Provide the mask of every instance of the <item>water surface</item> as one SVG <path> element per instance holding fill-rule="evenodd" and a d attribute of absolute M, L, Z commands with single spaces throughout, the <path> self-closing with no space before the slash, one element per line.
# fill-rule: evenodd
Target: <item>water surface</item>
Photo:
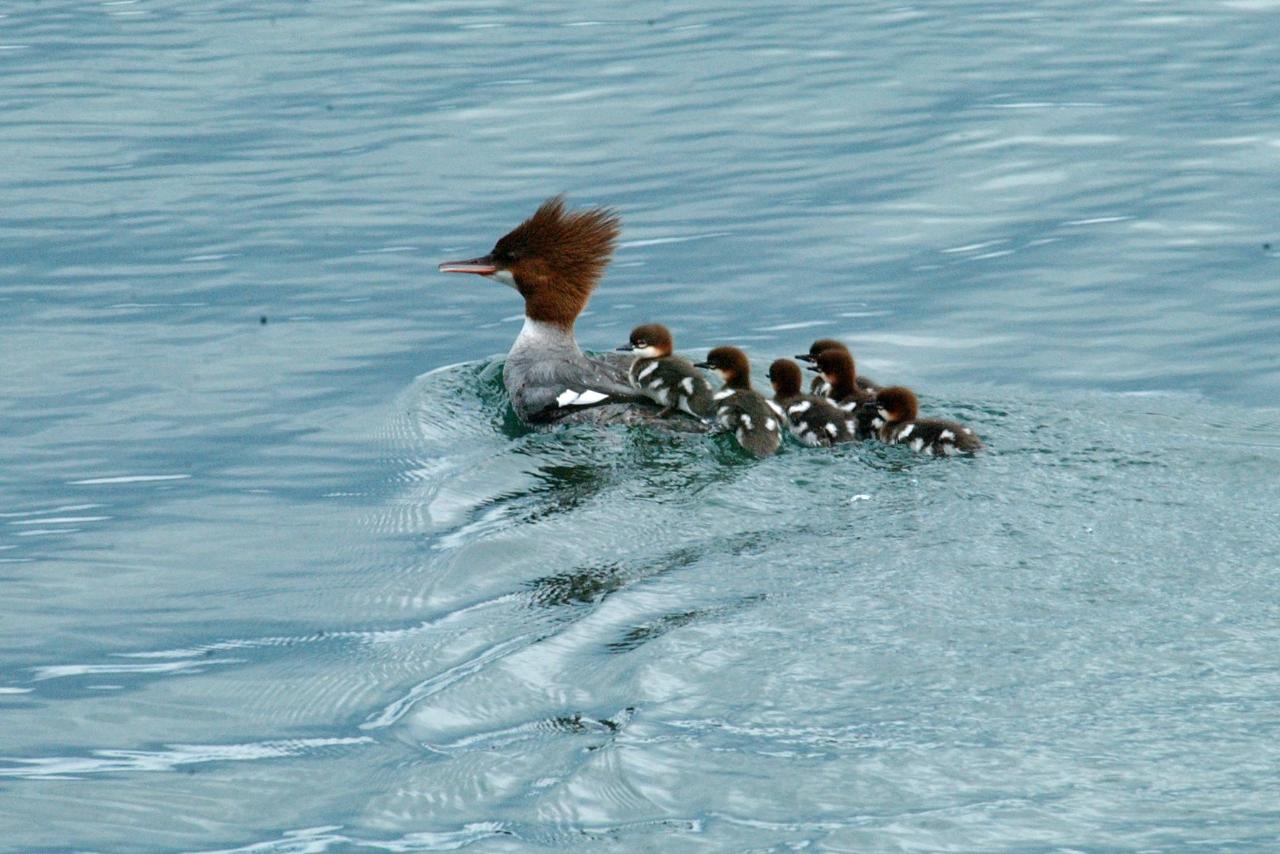
<path fill-rule="evenodd" d="M 1183 3 L 705 4 L 192 4 L 140 2 L 14 4 L 0 10 L 0 566 L 0 845 L 12 851 L 676 850 L 1273 850 L 1279 825 L 1280 411 L 1277 4 L 1268 2 Z M 502 395 L 499 359 L 520 326 L 520 305 L 507 288 L 434 273 L 437 261 L 482 252 L 549 194 L 618 208 L 624 242 L 577 332 L 585 347 L 614 348 L 639 321 L 666 321 L 687 353 L 739 342 L 763 368 L 822 334 L 849 339 L 867 375 L 916 387 L 928 411 L 974 424 L 991 449 L 977 458 L 936 460 L 873 445 L 747 461 L 723 438 L 577 428 L 535 434 L 514 424 Z"/>

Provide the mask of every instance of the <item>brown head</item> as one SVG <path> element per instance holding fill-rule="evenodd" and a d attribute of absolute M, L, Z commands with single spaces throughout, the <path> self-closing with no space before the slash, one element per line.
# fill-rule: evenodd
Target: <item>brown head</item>
<path fill-rule="evenodd" d="M 566 210 L 564 197 L 559 195 L 545 201 L 533 215 L 499 240 L 488 255 L 469 260 L 443 263 L 438 267 L 441 272 L 472 273 L 498 280 L 517 289 L 525 299 L 525 313 L 528 318 L 569 328 L 586 305 L 611 257 L 620 229 L 620 220 L 610 209 L 595 208 L 572 212 Z"/>
<path fill-rule="evenodd" d="M 818 353 L 815 359 L 815 365 L 809 369 L 820 373 L 831 387 L 830 396 L 838 401 L 857 394 L 855 362 L 848 350 L 842 347 L 838 349 L 827 349 Z"/>
<path fill-rule="evenodd" d="M 909 388 L 898 386 L 880 389 L 876 394 L 875 403 L 877 410 L 877 414 L 889 424 L 916 420 L 918 413 L 918 400 Z"/>
<path fill-rule="evenodd" d="M 747 356 L 741 349 L 729 346 L 712 348 L 704 362 L 698 363 L 697 367 L 712 369 L 721 377 L 726 388 L 750 389 L 750 368 Z"/>
<path fill-rule="evenodd" d="M 805 362 L 814 363 L 819 354 L 826 350 L 836 350 L 847 351 L 847 347 L 840 341 L 833 339 L 817 339 L 810 346 L 808 353 L 804 354 L 798 354 L 795 358 Z"/>
<path fill-rule="evenodd" d="M 660 324 L 646 324 L 633 329 L 630 335 L 628 344 L 618 348 L 622 351 L 634 351 L 640 358 L 658 358 L 669 356 L 674 349 L 672 336 L 667 328 Z"/>
<path fill-rule="evenodd" d="M 776 398 L 784 399 L 801 395 L 802 373 L 798 365 L 790 359 L 781 358 L 776 360 L 771 364 L 768 375 Z"/>

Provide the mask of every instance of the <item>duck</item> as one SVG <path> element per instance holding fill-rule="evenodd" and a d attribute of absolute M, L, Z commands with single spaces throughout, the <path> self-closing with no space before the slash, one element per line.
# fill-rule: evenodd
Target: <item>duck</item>
<path fill-rule="evenodd" d="M 603 415 L 622 416 L 639 402 L 649 407 L 651 402 L 632 387 L 628 373 L 631 360 L 614 353 L 589 356 L 581 350 L 574 336 L 574 323 L 585 308 L 611 258 L 620 232 L 620 218 L 614 210 L 600 206 L 570 212 L 562 194 L 545 200 L 532 215 L 499 239 L 487 255 L 460 261 L 446 261 L 437 267 L 441 273 L 478 275 L 515 289 L 524 301 L 524 323 L 503 364 L 503 382 L 516 415 L 526 424 L 543 425 L 574 419 L 587 409 L 604 409 Z M 603 420 L 602 413 L 595 413 L 595 420 Z"/>
<path fill-rule="evenodd" d="M 846 413 L 853 423 L 854 436 L 859 439 L 870 438 L 874 433 L 873 420 L 876 412 L 868 405 L 876 399 L 876 388 L 858 384 L 855 364 L 851 354 L 845 349 L 827 348 L 816 356 L 816 364 L 810 367 L 825 381 L 827 388 L 826 397 Z"/>
<path fill-rule="evenodd" d="M 913 450 L 943 456 L 958 452 L 971 454 L 983 448 L 983 444 L 972 429 L 951 420 L 918 418 L 918 401 L 911 389 L 900 386 L 879 389 L 874 404 L 880 424 L 877 431 L 878 439 L 889 444 L 905 444 Z"/>
<path fill-rule="evenodd" d="M 627 374 L 632 387 L 664 408 L 657 417 L 666 417 L 679 410 L 698 418 L 710 417 L 713 407 L 712 388 L 701 372 L 689 361 L 674 354 L 674 340 L 667 327 L 656 322 L 635 327 L 631 332 L 628 344 L 618 347 L 619 351 L 632 352 L 636 355 Z"/>
<path fill-rule="evenodd" d="M 803 375 L 798 364 L 790 359 L 780 358 L 771 364 L 768 374 L 774 393 L 773 400 L 785 413 L 791 434 L 801 443 L 811 447 L 827 447 L 836 443 L 852 441 L 854 437 L 854 427 L 850 415 L 823 397 L 801 393 Z"/>
<path fill-rule="evenodd" d="M 695 365 L 700 368 L 710 369 L 720 377 L 725 386 L 713 395 L 714 417 L 717 424 L 731 432 L 741 447 L 757 459 L 775 454 L 782 442 L 781 426 L 786 416 L 776 404 L 768 400 L 751 386 L 749 361 L 746 353 L 737 347 L 721 346 L 710 350 L 705 360 Z"/>
<path fill-rule="evenodd" d="M 818 355 L 827 350 L 837 350 L 852 354 L 846 345 L 839 340 L 827 338 L 821 338 L 813 341 L 807 353 L 795 355 L 797 360 L 811 364 L 816 363 Z M 828 383 L 821 374 L 812 379 L 810 391 L 813 394 L 830 397 Z M 855 381 L 863 390 L 874 391 L 879 385 L 868 378 L 855 375 Z"/>

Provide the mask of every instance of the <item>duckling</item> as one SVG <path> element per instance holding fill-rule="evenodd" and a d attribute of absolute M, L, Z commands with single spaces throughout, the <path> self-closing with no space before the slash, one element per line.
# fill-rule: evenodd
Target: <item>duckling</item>
<path fill-rule="evenodd" d="M 809 369 L 818 372 L 827 384 L 828 390 L 826 397 L 846 412 L 853 423 L 853 435 L 859 439 L 869 438 L 875 434 L 875 428 L 872 423 L 875 417 L 875 409 L 867 405 L 875 399 L 876 393 L 873 387 L 866 387 L 858 385 L 854 360 L 848 350 L 830 348 L 820 352 L 815 359 L 816 364 Z"/>
<path fill-rule="evenodd" d="M 786 414 L 791 434 L 804 444 L 812 447 L 829 446 L 835 443 L 851 441 L 855 436 L 849 414 L 824 398 L 810 394 L 801 394 L 803 376 L 798 365 L 790 359 L 781 358 L 774 361 L 770 367 L 768 375 L 774 391 L 774 400 Z"/>
<path fill-rule="evenodd" d="M 803 362 L 812 364 L 816 362 L 818 355 L 826 350 L 834 350 L 850 352 L 845 344 L 835 339 L 824 338 L 813 341 L 807 354 L 798 354 L 795 358 Z M 810 392 L 813 394 L 830 397 L 828 383 L 820 374 L 812 380 Z M 865 390 L 875 390 L 879 386 L 867 377 L 855 376 L 855 381 L 859 387 Z"/>
<path fill-rule="evenodd" d="M 751 387 L 749 362 L 745 353 L 737 347 L 718 347 L 709 351 L 707 359 L 695 366 L 713 370 L 724 381 L 724 387 L 713 395 L 714 418 L 723 427 L 731 431 L 742 448 L 757 458 L 768 456 L 776 452 L 781 443 L 781 425 L 786 418 L 781 409 Z"/>
<path fill-rule="evenodd" d="M 635 352 L 637 357 L 632 364 L 628 374 L 631 385 L 647 397 L 665 407 L 658 417 L 666 417 L 678 409 L 699 418 L 709 417 L 713 407 L 711 386 L 700 372 L 687 360 L 673 354 L 673 339 L 668 329 L 660 324 L 646 324 L 632 329 L 628 343 L 617 350 Z"/>
<path fill-rule="evenodd" d="M 953 421 L 938 419 L 918 419 L 918 401 L 913 392 L 906 387 L 896 386 L 878 390 L 874 404 L 879 419 L 883 421 L 878 430 L 878 438 L 889 444 L 906 444 L 914 450 L 945 456 L 955 451 L 972 453 L 982 448 L 983 444 L 971 429 Z"/>

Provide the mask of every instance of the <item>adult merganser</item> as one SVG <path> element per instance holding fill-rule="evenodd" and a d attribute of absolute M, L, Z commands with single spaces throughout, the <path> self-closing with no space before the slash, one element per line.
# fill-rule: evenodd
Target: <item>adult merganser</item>
<path fill-rule="evenodd" d="M 803 375 L 798 365 L 789 359 L 782 358 L 774 361 L 770 367 L 768 375 L 774 391 L 774 400 L 786 413 L 791 433 L 802 443 L 812 447 L 829 446 L 835 443 L 850 441 L 855 437 L 850 414 L 820 396 L 801 393 Z"/>
<path fill-rule="evenodd" d="M 837 350 L 852 354 L 842 342 L 834 339 L 817 339 L 811 345 L 807 354 L 797 354 L 795 359 L 812 364 L 816 363 L 818 355 L 827 350 Z M 823 376 L 819 375 L 812 380 L 811 393 L 831 398 L 829 385 Z M 857 376 L 855 371 L 855 381 L 860 389 L 874 391 L 879 385 L 867 377 Z"/>
<path fill-rule="evenodd" d="M 589 299 L 611 257 L 620 229 L 619 217 L 610 209 L 598 208 L 567 212 L 563 196 L 556 196 L 543 203 L 532 216 L 497 241 L 489 254 L 473 259 L 439 264 L 440 272 L 477 274 L 505 284 L 518 291 L 525 301 L 525 322 L 504 363 L 503 377 L 513 408 L 522 421 L 536 423 L 554 422 L 588 407 L 641 400 L 629 384 L 626 359 L 614 356 L 586 356 L 574 338 L 573 325 Z"/>
<path fill-rule="evenodd" d="M 677 409 L 699 418 L 710 416 L 713 404 L 711 386 L 691 362 L 673 354 L 674 344 L 669 330 L 661 324 L 646 324 L 631 330 L 628 344 L 617 349 L 634 352 L 637 357 L 630 367 L 629 378 L 632 386 L 642 394 L 666 408 L 657 417 L 665 417 Z"/>
<path fill-rule="evenodd" d="M 696 365 L 716 372 L 724 382 L 724 388 L 713 395 L 716 421 L 723 427 L 731 431 L 741 446 L 755 457 L 765 457 L 776 452 L 781 443 L 780 423 L 786 418 L 778 406 L 751 388 L 749 362 L 745 353 L 736 347 L 717 347 L 709 352 L 706 360 Z"/>
<path fill-rule="evenodd" d="M 856 439 L 865 439 L 873 436 L 878 425 L 873 423 L 876 416 L 874 408 L 868 405 L 875 399 L 876 391 L 857 384 L 856 368 L 852 357 L 847 350 L 830 348 L 818 353 L 816 364 L 809 369 L 818 372 L 828 387 L 826 397 L 851 416 Z"/>
<path fill-rule="evenodd" d="M 881 389 L 877 394 L 875 404 L 880 419 L 884 422 L 879 428 L 878 435 L 882 441 L 892 444 L 907 444 L 912 450 L 928 452 L 938 456 L 945 456 L 955 451 L 972 453 L 982 448 L 983 444 L 971 429 L 953 421 L 938 419 L 917 419 L 918 405 L 916 396 L 910 389 L 899 386 Z"/>

